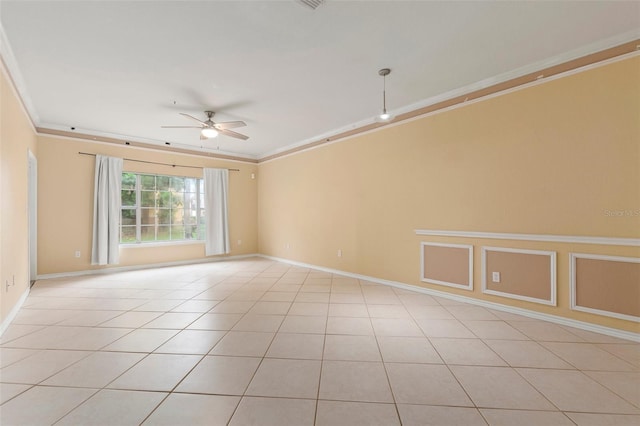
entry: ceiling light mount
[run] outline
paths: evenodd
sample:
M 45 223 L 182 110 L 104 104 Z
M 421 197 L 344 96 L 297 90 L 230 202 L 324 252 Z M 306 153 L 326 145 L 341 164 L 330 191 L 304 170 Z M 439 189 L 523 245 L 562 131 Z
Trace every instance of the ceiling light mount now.
M 383 68 L 378 71 L 379 76 L 383 77 L 383 106 L 382 113 L 375 117 L 375 121 L 380 122 L 388 122 L 394 118 L 391 114 L 387 112 L 386 105 L 386 76 L 391 73 L 391 68 Z
M 203 127 L 201 131 L 201 137 L 207 139 L 214 138 L 218 136 L 218 132 L 215 128 L 212 119 L 216 112 L 210 111 L 205 111 L 205 115 L 207 116 L 207 120 L 205 121 L 206 127 Z
M 298 0 L 298 2 L 314 10 L 323 3 L 324 0 Z

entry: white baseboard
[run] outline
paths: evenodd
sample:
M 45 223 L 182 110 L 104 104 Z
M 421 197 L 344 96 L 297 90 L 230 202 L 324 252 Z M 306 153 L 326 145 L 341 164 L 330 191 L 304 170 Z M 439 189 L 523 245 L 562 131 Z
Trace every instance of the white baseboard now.
M 1 337 L 14 319 L 26 300 L 30 292 L 30 285 L 27 288 L 14 306 L 7 316 L 0 325 L 0 335 Z
M 636 342 L 640 342 L 640 334 L 576 320 L 558 316 L 525 309 L 496 303 L 446 292 L 368 276 L 339 270 L 276 257 L 259 254 L 257 256 L 297 266 L 310 268 L 322 271 L 394 287 L 406 290 L 449 299 L 523 316 L 589 331 Z
M 257 254 L 247 254 L 245 255 L 223 256 L 208 258 L 196 259 L 181 261 L 168 262 L 149 264 L 107 268 L 99 269 L 78 271 L 38 275 L 36 280 L 42 280 L 56 278 L 60 278 L 76 276 L 108 274 L 119 272 L 121 272 L 157 268 L 195 264 L 235 260 L 253 257 L 261 257 Z

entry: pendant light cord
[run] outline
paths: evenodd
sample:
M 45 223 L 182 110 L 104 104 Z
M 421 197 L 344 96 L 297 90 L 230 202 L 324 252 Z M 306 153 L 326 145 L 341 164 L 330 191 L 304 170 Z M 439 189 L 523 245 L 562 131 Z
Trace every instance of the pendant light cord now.
M 387 113 L 386 108 L 386 75 L 384 75 L 383 78 L 383 114 L 385 114 Z

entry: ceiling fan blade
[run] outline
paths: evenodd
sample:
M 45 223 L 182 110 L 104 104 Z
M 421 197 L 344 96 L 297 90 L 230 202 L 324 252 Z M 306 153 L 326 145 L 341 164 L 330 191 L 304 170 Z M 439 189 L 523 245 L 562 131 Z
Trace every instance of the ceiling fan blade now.
M 207 126 L 207 124 L 203 121 L 200 120 L 188 114 L 184 113 L 178 113 L 181 115 L 188 118 L 193 120 L 205 126 Z
M 159 126 L 162 128 L 197 128 L 199 129 L 203 127 L 199 126 Z
M 225 129 L 218 129 L 218 131 L 222 134 L 232 137 L 244 140 L 247 140 L 249 137 L 245 135 L 229 130 Z
M 246 123 L 242 121 L 228 121 L 230 122 L 225 122 L 215 123 L 214 126 L 217 129 L 222 130 L 246 126 Z

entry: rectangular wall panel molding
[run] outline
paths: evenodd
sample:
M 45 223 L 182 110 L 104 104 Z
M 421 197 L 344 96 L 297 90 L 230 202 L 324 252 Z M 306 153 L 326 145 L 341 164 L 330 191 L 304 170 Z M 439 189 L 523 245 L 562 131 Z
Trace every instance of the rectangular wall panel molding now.
M 571 309 L 631 321 L 640 322 L 640 258 L 570 253 L 570 291 Z
M 482 293 L 554 306 L 557 304 L 556 289 L 556 251 L 549 251 L 529 250 L 498 247 L 482 247 Z
M 421 242 L 421 281 L 436 284 L 468 290 L 473 290 L 473 245 L 468 245 L 433 243 Z

